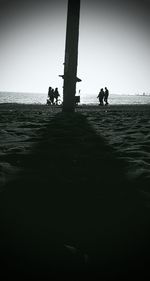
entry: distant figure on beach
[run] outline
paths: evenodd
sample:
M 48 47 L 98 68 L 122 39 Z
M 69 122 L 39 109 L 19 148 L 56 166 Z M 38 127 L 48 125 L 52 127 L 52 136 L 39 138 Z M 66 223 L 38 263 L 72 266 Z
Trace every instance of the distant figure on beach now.
M 104 98 L 104 92 L 103 88 L 101 88 L 99 93 L 97 97 L 98 99 L 99 97 L 99 105 L 103 106 L 104 104 L 103 100 Z
M 51 94 L 52 87 L 49 87 L 48 90 L 48 98 L 50 98 L 50 94 Z
M 50 98 L 51 104 L 54 104 L 54 89 L 52 87 Z
M 55 104 L 58 104 L 58 98 L 60 95 L 58 91 L 58 88 L 55 88 L 54 93 Z
M 48 90 L 48 95 L 47 104 L 51 104 L 50 105 L 54 104 L 54 91 L 52 87 L 49 87 Z
M 106 86 L 105 88 L 104 95 L 104 99 L 105 105 L 108 105 L 108 100 L 109 92 Z

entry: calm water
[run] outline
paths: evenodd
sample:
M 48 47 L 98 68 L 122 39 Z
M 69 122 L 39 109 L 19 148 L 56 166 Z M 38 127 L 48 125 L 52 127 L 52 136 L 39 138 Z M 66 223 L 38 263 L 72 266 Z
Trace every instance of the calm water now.
M 0 92 L 0 103 L 13 103 L 32 104 L 46 104 L 47 97 L 47 93 L 37 93 L 39 94 L 33 93 L 16 93 Z M 150 96 L 126 95 L 118 95 L 110 94 L 109 99 L 109 103 L 112 104 L 150 104 Z M 86 96 L 81 94 L 80 104 L 98 104 L 98 99 L 97 99 L 95 94 Z

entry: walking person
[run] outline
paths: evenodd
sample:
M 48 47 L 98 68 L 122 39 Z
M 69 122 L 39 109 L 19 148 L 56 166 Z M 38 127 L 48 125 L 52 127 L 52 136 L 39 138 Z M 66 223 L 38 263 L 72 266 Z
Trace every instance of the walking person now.
M 50 101 L 53 106 L 54 102 L 54 89 L 52 87 L 50 97 Z
M 104 92 L 103 88 L 101 88 L 99 93 L 97 97 L 98 99 L 99 97 L 99 105 L 103 106 L 104 104 L 103 100 L 104 98 Z
M 48 90 L 48 97 L 50 100 L 50 98 L 52 87 L 49 87 Z
M 48 90 L 48 95 L 47 104 L 53 105 L 54 101 L 54 91 L 52 87 L 49 87 Z
M 56 106 L 58 102 L 58 98 L 60 95 L 58 91 L 58 88 L 55 88 L 54 93 L 55 102 Z
M 106 86 L 105 88 L 104 95 L 104 99 L 105 105 L 108 105 L 108 101 L 109 91 Z
M 48 94 L 47 105 L 51 105 L 51 95 L 52 87 L 49 87 L 48 90 Z

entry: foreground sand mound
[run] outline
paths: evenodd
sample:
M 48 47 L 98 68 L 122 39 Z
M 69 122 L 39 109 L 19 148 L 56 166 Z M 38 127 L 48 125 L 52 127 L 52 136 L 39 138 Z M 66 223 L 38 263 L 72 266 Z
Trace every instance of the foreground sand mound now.
M 54 276 L 52 280 L 85 280 L 89 277 L 92 281 L 98 277 L 107 280 L 117 279 L 122 280 L 136 274 L 143 276 L 143 271 L 149 273 L 149 221 L 150 217 L 148 196 L 141 196 L 141 190 L 148 190 L 149 183 L 146 176 L 141 182 L 139 178 L 129 178 L 130 162 L 126 153 L 130 144 L 129 139 L 126 143 L 124 139 L 132 129 L 134 143 L 136 144 L 135 137 L 142 123 L 139 116 L 149 116 L 149 111 L 139 107 L 111 107 L 101 110 L 97 107 L 79 107 L 74 114 L 67 114 L 61 113 L 61 108 L 51 108 L 44 106 L 18 106 L 2 106 L 1 115 L 4 121 L 1 125 L 5 131 L 5 143 L 1 143 L 1 161 L 19 169 L 14 178 L 7 181 L 7 176 L 0 198 L 1 213 L 0 220 L 2 226 L 1 237 L 1 276 L 5 276 L 4 280 L 8 280 L 12 275 L 15 279 L 36 280 L 48 280 Z M 134 126 L 137 114 L 137 132 Z M 146 125 L 147 134 L 146 138 L 149 139 L 148 125 Z M 5 168 L 3 164 L 3 175 L 6 176 Z M 120 148 L 125 144 L 125 150 Z

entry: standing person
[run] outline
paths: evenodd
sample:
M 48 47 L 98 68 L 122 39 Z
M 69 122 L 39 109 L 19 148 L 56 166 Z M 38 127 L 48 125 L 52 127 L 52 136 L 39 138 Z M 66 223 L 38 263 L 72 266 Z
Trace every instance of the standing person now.
M 52 88 L 52 87 L 49 87 L 48 90 L 48 97 L 50 100 L 50 96 Z
M 48 90 L 48 97 L 47 104 L 48 104 L 52 105 L 54 102 L 54 91 L 52 87 L 49 87 Z
M 55 88 L 54 95 L 55 101 L 56 99 L 56 105 L 58 102 L 58 98 L 60 95 L 58 91 L 58 88 Z
M 99 102 L 100 104 L 99 105 L 103 106 L 104 105 L 103 101 L 104 97 L 104 92 L 103 88 L 101 88 L 99 93 L 97 97 L 98 99 L 99 97 Z
M 48 90 L 48 96 L 47 103 L 48 105 L 51 104 L 51 95 L 52 87 L 49 87 Z
M 50 95 L 50 101 L 53 106 L 54 102 L 54 89 L 52 87 Z
M 104 99 L 105 105 L 108 105 L 108 100 L 109 92 L 106 86 L 105 88 L 104 95 Z

